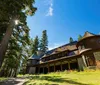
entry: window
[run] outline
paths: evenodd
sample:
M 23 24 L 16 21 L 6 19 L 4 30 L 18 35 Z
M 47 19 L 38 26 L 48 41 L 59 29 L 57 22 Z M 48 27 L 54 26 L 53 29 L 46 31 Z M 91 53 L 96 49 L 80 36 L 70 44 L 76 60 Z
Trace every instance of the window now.
M 85 46 L 83 45 L 82 44 L 81 49 L 85 49 Z
M 79 46 L 78 49 L 81 50 L 81 46 Z
M 77 48 L 80 50 L 85 49 L 85 47 L 86 46 L 82 45 Z
M 94 59 L 95 61 L 94 57 L 91 56 L 87 57 L 88 56 L 85 57 L 86 59 L 87 66 L 95 66 L 95 62 Z
M 73 52 L 69 52 L 68 56 L 69 54 L 69 56 L 74 55 L 76 54 L 72 51 Z

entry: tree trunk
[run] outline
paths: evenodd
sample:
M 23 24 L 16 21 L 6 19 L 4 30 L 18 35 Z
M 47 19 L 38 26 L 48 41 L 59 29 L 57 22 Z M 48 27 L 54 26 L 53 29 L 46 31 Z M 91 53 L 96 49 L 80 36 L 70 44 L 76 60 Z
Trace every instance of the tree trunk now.
M 17 75 L 17 68 L 15 68 L 15 73 L 13 77 L 16 77 Z
M 7 48 L 11 34 L 12 34 L 13 28 L 11 24 L 10 24 L 7 29 L 5 34 L 1 42 L 0 47 L 0 68 L 1 68 L 3 60 L 4 60 L 4 56 L 7 49 Z

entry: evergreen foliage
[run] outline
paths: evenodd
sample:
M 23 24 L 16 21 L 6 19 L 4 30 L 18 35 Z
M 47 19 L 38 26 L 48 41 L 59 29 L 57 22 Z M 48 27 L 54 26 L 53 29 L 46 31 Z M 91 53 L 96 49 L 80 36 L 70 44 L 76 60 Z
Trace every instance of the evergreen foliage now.
M 36 55 L 37 55 L 37 53 L 39 46 L 39 40 L 37 35 L 33 41 L 32 52 L 32 53 Z
M 82 36 L 80 34 L 78 37 L 78 41 L 82 39 Z
M 72 37 L 70 37 L 69 41 L 70 43 L 74 41 Z
M 35 1 L 33 0 L 1 0 L 0 2 L 0 67 L 1 67 L 0 72 L 0 76 L 12 76 L 12 77 L 16 76 L 19 70 L 19 68 L 20 70 L 23 64 L 24 66 L 24 73 L 25 71 L 25 67 L 27 63 L 26 62 L 29 56 L 32 55 L 30 51 L 29 53 L 30 45 L 29 28 L 28 28 L 26 20 L 28 14 L 29 15 L 33 15 L 35 13 L 36 9 L 33 5 Z M 16 26 L 14 21 L 17 19 L 18 19 L 20 23 L 17 25 Z M 4 59 L 4 63 L 3 61 Z M 2 68 L 1 66 L 2 65 Z
M 44 54 L 48 49 L 48 40 L 47 31 L 45 29 L 42 33 L 42 37 L 40 41 L 40 49 Z

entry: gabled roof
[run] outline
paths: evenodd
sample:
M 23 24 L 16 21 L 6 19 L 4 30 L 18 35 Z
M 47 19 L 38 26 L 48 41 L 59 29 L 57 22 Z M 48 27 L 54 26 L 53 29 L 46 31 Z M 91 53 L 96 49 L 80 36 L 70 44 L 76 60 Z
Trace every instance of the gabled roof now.
M 81 38 L 83 39 L 88 37 L 95 36 L 95 34 L 91 33 L 87 31 L 86 31 L 83 37 Z
M 44 56 L 41 57 L 43 58 L 48 57 L 52 55 L 56 54 L 67 51 L 71 51 L 77 49 L 76 45 L 77 43 L 77 41 L 73 41 L 73 42 L 63 45 L 59 47 L 53 49 L 46 52 Z M 60 50 L 61 51 L 58 50 L 59 48 Z M 66 48 L 66 49 L 65 50 L 65 48 Z
M 74 42 L 68 43 L 66 44 L 53 49 L 48 51 L 50 54 L 54 52 L 56 49 L 61 48 L 68 46 L 67 49 L 68 50 L 73 50 L 77 48 L 74 48 L 74 44 L 75 46 L 77 43 L 77 41 L 72 41 Z M 71 48 L 72 45 L 73 47 Z
M 52 50 L 50 50 L 45 53 L 47 55 L 53 54 L 52 53 L 56 50 L 54 49 Z
M 34 54 L 30 57 L 28 58 L 31 59 L 35 59 L 39 60 L 40 58 L 40 57 Z

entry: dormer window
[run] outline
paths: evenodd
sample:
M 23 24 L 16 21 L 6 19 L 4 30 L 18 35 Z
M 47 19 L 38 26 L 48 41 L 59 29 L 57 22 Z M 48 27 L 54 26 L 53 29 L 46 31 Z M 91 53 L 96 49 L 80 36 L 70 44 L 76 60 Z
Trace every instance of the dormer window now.
M 83 45 L 82 44 L 81 49 L 85 49 L 85 46 Z
M 69 52 L 69 56 L 74 55 L 75 55 L 73 51 L 71 52 Z
M 82 45 L 77 48 L 80 50 L 85 49 L 85 47 L 86 46 Z
M 79 46 L 78 49 L 81 50 L 81 46 Z

